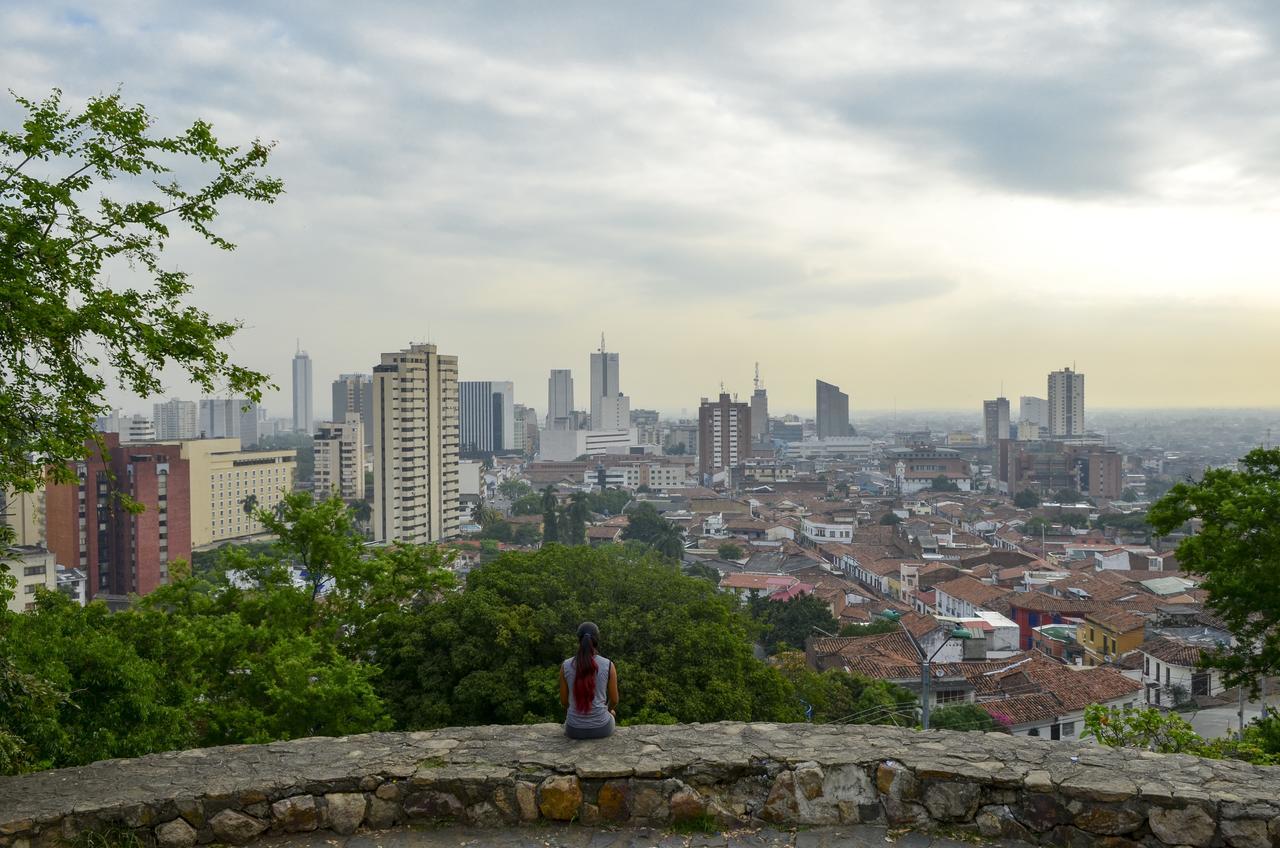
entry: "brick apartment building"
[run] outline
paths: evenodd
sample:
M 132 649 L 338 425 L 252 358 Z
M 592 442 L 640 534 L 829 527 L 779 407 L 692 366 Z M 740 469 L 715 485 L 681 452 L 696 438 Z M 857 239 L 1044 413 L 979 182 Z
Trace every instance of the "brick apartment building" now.
M 118 434 L 101 434 L 106 448 L 105 458 L 96 444 L 89 443 L 87 459 L 73 465 L 79 483 L 49 485 L 46 497 L 48 547 L 63 565 L 84 570 L 88 577 L 87 596 L 121 601 L 130 594 L 146 595 L 169 580 L 169 563 L 177 559 L 191 560 L 190 470 L 188 461 L 181 457 L 181 444 L 120 444 Z M 141 512 L 126 510 L 121 495 L 126 495 L 143 507 Z

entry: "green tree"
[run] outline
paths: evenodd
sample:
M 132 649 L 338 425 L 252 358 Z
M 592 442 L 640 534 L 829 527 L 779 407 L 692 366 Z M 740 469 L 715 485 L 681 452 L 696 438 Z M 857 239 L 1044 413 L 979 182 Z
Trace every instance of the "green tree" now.
M 741 546 L 732 542 L 723 542 L 718 546 L 717 551 L 719 558 L 727 560 L 738 560 L 743 558 L 745 554 Z
M 683 566 L 684 573 L 692 577 L 708 580 L 714 585 L 718 586 L 722 576 L 721 572 L 715 568 L 704 563 L 696 562 Z
M 794 686 L 797 699 L 811 710 L 810 720 L 816 723 L 839 723 L 914 726 L 918 712 L 916 696 L 909 690 L 893 684 L 834 669 L 819 673 L 808 668 L 802 651 L 787 651 L 774 656 L 772 662 L 785 679 Z
M 578 545 L 586 544 L 586 524 L 589 513 L 588 498 L 584 492 L 574 492 L 570 497 L 569 504 L 565 512 L 565 526 L 564 541 L 569 544 Z
M 543 512 L 543 504 L 542 497 L 537 493 L 529 493 L 518 498 L 512 503 L 511 514 L 518 516 L 536 515 Z
M 934 729 L 989 732 L 1001 730 L 1003 725 L 984 709 L 976 704 L 964 703 L 938 707 L 930 710 L 930 726 Z
M 882 617 L 867 624 L 860 624 L 852 623 L 843 625 L 840 629 L 838 635 L 842 637 L 849 637 L 885 634 L 899 630 L 901 625 L 897 622 Z
M 543 540 L 545 544 L 558 543 L 561 539 L 558 509 L 558 502 L 554 488 L 548 485 L 542 492 L 543 526 Z
M 1080 492 L 1073 488 L 1063 488 L 1054 493 L 1053 497 L 1056 502 L 1060 504 L 1073 504 L 1080 503 L 1085 501 L 1085 496 Z
M 1238 468 L 1207 469 L 1199 482 L 1179 482 L 1149 510 L 1148 520 L 1158 534 L 1167 535 L 1198 519 L 1199 530 L 1181 541 L 1176 551 L 1182 569 L 1204 577 L 1200 586 L 1208 591 L 1208 605 L 1223 619 L 1239 644 L 1208 653 L 1206 664 L 1221 669 L 1229 685 L 1255 686 L 1259 676 L 1276 674 L 1280 667 L 1280 585 L 1280 449 L 1255 449 L 1238 462 Z
M 0 371 L 0 482 L 28 491 L 42 481 L 47 470 L 64 483 L 75 480 L 72 461 L 85 457 L 87 443 L 95 439 L 94 418 L 106 411 L 107 371 L 121 388 L 144 398 L 162 391 L 161 372 L 174 365 L 206 393 L 227 390 L 259 401 L 268 376 L 230 363 L 227 341 L 241 325 L 217 320 L 185 301 L 192 287 L 186 273 L 164 267 L 163 254 L 172 233 L 170 225 L 180 223 L 217 248 L 235 247 L 212 230 L 222 201 L 234 197 L 271 203 L 283 190 L 281 181 L 262 175 L 271 146 L 255 141 L 244 148 L 219 144 L 208 123 L 199 120 L 177 135 L 161 136 L 151 131 L 154 120 L 142 106 L 126 106 L 118 93 L 90 98 L 82 111 L 66 109 L 56 89 L 40 101 L 14 96 L 25 116 L 19 129 L 0 131 L 0 297 L 6 315 L 0 325 L 0 350 L 6 351 L 6 365 Z M 135 287 L 107 281 L 111 270 L 127 262 L 148 283 Z M 197 187 L 185 188 L 170 175 L 175 171 L 201 173 Z
M 588 504 L 590 511 L 608 516 L 621 514 L 631 500 L 631 495 L 624 490 L 616 488 L 612 488 L 599 492 L 589 493 Z
M 513 524 L 513 536 L 512 540 L 516 545 L 527 546 L 534 545 L 541 541 L 542 537 L 536 525 L 525 523 Z
M 1126 502 L 1133 502 L 1139 500 L 1139 495 L 1136 489 L 1132 487 L 1125 487 L 1122 492 L 1119 500 Z
M 761 643 L 768 654 L 784 650 L 803 648 L 807 638 L 814 635 L 835 634 L 838 624 L 826 603 L 812 594 L 806 594 L 784 601 L 775 601 L 765 597 L 753 594 L 748 603 L 748 611 L 760 626 Z
M 882 525 L 894 526 L 902 522 L 902 518 L 891 510 L 881 517 L 878 523 Z
M 959 491 L 959 486 L 944 475 L 939 473 L 931 482 L 930 488 L 934 491 L 939 492 L 948 492 Z
M 657 511 L 653 504 L 646 502 L 641 502 L 628 512 L 628 523 L 622 534 L 623 540 L 634 540 L 651 545 L 665 533 L 669 524 Z
M 513 502 L 521 498 L 534 493 L 532 488 L 529 483 L 523 480 L 514 478 L 505 480 L 498 485 L 498 491 L 504 497 Z
M 1014 496 L 1013 501 L 1014 505 L 1022 509 L 1032 509 L 1038 507 L 1040 503 L 1040 498 L 1034 490 L 1028 488 L 1020 491 Z
M 470 571 L 465 591 L 448 594 L 438 603 L 421 607 L 373 652 L 383 670 L 377 683 L 399 726 L 419 728 L 474 724 L 557 721 L 564 717 L 558 701 L 558 665 L 575 651 L 575 630 L 582 620 L 596 621 L 602 632 L 601 652 L 617 663 L 622 698 L 618 715 L 623 724 L 642 721 L 797 720 L 801 714 L 788 683 L 752 655 L 749 625 L 734 600 L 703 580 L 691 579 L 653 555 L 614 545 L 600 548 L 556 546 L 530 553 L 506 552 L 483 568 Z

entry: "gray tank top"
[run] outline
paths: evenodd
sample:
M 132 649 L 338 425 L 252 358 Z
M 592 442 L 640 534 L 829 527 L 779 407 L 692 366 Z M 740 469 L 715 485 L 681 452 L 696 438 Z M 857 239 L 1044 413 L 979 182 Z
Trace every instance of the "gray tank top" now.
M 602 727 L 609 723 L 611 716 L 607 707 L 607 693 L 609 673 L 612 661 L 597 654 L 595 658 L 597 666 L 595 693 L 588 712 L 584 713 L 577 711 L 573 695 L 574 682 L 576 678 L 576 658 L 571 657 L 562 663 L 562 673 L 569 689 L 569 704 L 565 725 L 580 729 L 592 729 Z

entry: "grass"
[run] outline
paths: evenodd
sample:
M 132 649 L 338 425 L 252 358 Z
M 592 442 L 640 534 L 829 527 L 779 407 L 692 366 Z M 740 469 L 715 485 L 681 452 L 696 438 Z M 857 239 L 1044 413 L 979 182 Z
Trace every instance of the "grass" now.
M 671 827 L 672 832 L 683 834 L 693 834 L 697 833 L 708 834 L 716 834 L 722 832 L 714 817 L 706 812 L 697 817 L 674 823 Z
M 155 848 L 155 838 L 149 833 L 142 833 L 121 825 L 108 825 L 104 827 L 86 830 L 78 834 L 70 843 L 73 848 Z

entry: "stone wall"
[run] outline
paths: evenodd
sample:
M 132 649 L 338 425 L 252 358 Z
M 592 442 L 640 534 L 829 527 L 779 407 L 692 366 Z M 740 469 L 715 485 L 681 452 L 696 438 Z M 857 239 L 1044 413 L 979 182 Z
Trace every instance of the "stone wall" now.
M 985 733 L 915 732 L 893 728 L 723 723 L 622 728 L 608 740 L 576 742 L 565 739 L 556 725 L 460 728 L 418 733 L 384 733 L 177 752 L 0 779 L 0 848 L 44 848 L 111 825 L 133 828 L 167 848 L 186 848 L 198 843 L 244 844 L 263 834 L 328 829 L 340 833 L 430 820 L 502 827 L 542 819 L 660 826 L 708 816 L 726 827 L 753 822 L 787 825 L 882 823 L 925 830 L 941 827 L 1040 843 L 1086 845 L 1280 846 L 1280 769 Z

